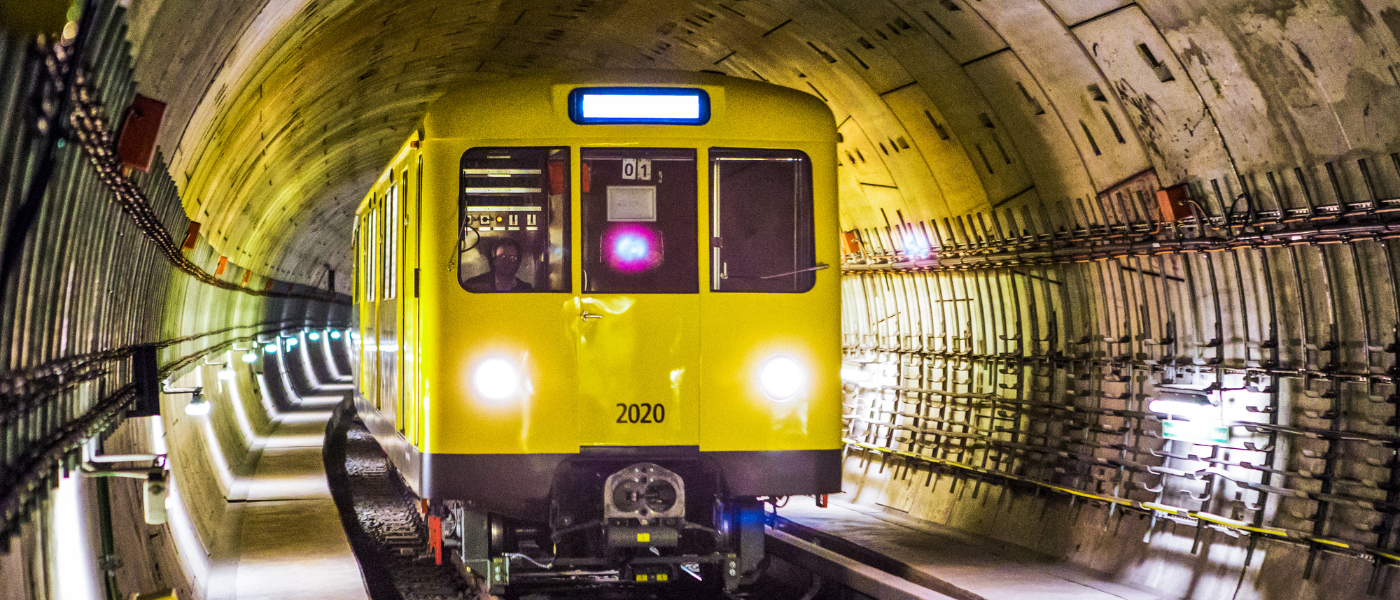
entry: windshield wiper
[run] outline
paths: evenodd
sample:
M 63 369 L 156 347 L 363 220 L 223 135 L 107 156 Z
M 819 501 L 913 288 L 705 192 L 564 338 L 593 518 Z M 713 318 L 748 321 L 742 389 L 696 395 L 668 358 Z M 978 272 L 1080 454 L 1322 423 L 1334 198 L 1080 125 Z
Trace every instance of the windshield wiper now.
M 731 275 L 724 273 L 721 274 L 721 279 L 755 279 L 762 280 L 771 279 L 799 274 L 801 273 L 822 270 L 829 268 L 829 264 L 821 263 L 812 267 L 781 273 L 763 276 L 753 276 Z

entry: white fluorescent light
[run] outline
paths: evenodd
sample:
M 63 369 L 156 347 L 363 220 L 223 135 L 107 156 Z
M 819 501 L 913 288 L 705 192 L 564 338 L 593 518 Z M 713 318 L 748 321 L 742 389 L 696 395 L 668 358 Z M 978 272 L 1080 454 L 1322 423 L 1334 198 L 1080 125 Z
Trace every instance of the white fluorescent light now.
M 586 119 L 617 119 L 636 120 L 675 119 L 694 120 L 700 118 L 700 98 L 693 94 L 679 95 L 645 94 L 586 94 L 582 95 L 581 110 L 582 116 Z

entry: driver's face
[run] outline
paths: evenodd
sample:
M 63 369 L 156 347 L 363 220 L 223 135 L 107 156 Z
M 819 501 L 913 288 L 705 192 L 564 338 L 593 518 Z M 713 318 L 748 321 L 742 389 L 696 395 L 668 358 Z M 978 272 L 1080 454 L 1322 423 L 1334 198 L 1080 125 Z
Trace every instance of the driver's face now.
M 519 263 L 519 252 L 514 246 L 504 245 L 496 248 L 494 252 L 494 257 L 492 265 L 494 270 L 499 273 L 504 273 L 509 275 L 513 275 L 518 271 Z

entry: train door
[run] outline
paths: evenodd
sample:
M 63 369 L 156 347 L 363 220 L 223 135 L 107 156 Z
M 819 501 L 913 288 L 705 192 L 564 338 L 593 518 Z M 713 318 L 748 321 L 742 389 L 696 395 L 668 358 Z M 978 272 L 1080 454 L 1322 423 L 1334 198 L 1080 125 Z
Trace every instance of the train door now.
M 584 148 L 580 150 L 581 292 L 578 301 L 579 316 L 578 357 L 579 398 L 578 409 L 580 443 L 584 445 L 696 445 L 698 440 L 699 326 L 696 151 L 692 149 Z
M 354 321 L 351 335 L 345 340 L 352 352 L 352 375 L 358 391 L 367 390 L 363 370 L 363 345 L 354 343 L 356 338 L 363 339 L 367 317 L 365 286 L 367 259 L 365 236 L 367 220 L 366 214 L 357 214 L 352 247 L 352 255 L 355 259 L 352 280 L 352 291 L 354 307 Z
M 409 439 L 412 418 L 411 409 L 415 392 L 412 375 L 416 358 L 413 348 L 416 342 L 416 303 L 413 286 L 413 249 L 416 240 L 410 225 L 414 217 L 414 206 L 410 198 L 409 172 L 406 166 L 400 170 L 397 192 L 398 209 L 396 223 L 398 243 L 401 286 L 399 318 L 398 389 L 397 425 L 399 432 Z
M 399 409 L 399 321 L 398 292 L 401 284 L 399 243 L 401 230 L 400 201 L 394 172 L 390 171 L 388 183 L 383 198 L 384 228 L 384 291 L 381 306 L 380 362 L 381 366 L 380 410 L 396 422 L 401 420 Z
M 447 421 L 454 442 L 465 441 L 479 452 L 496 453 L 577 450 L 567 435 L 561 435 L 557 423 L 573 419 L 575 347 L 568 329 L 577 321 L 577 311 L 560 310 L 573 303 L 570 148 L 557 147 L 472 147 L 463 152 L 460 158 L 456 261 L 457 284 L 467 293 L 438 320 L 445 339 L 435 357 L 444 362 L 458 361 L 471 376 L 464 394 L 473 399 L 472 412 L 462 412 L 460 423 L 447 416 L 463 403 L 443 402 L 439 391 L 431 413 Z M 444 389 L 428 379 L 429 403 L 434 401 L 432 389 Z M 435 182 L 429 174 L 425 186 L 436 195 Z M 424 209 L 431 214 L 436 205 L 431 196 Z M 431 156 L 425 171 L 430 174 L 436 170 Z M 439 223 L 427 222 L 429 230 Z
M 704 295 L 702 320 L 708 325 L 702 341 L 707 357 L 702 422 L 722 425 L 702 431 L 702 447 L 715 450 L 810 449 L 814 436 L 822 434 L 821 445 L 835 440 L 839 424 L 840 392 L 837 377 L 840 346 L 838 272 L 819 273 L 827 265 L 817 264 L 812 165 L 810 157 L 802 151 L 746 148 L 711 148 L 708 153 L 709 171 L 710 271 L 706 277 L 710 292 Z
M 381 203 L 377 190 L 372 195 L 367 236 L 368 244 L 367 253 L 369 262 L 364 319 L 366 323 L 365 332 L 360 341 L 366 384 L 363 392 L 367 397 L 367 401 L 377 409 L 380 409 L 380 361 L 379 354 L 381 282 L 383 277 L 382 268 L 382 251 L 383 245 Z
M 412 428 L 408 435 L 409 443 L 421 447 L 422 437 L 422 420 L 421 351 L 421 328 L 422 320 L 420 298 L 421 273 L 420 269 L 422 217 L 423 175 L 423 159 L 421 153 L 415 153 L 416 173 L 413 191 L 412 210 L 410 221 L 409 264 L 405 267 L 411 269 L 412 303 L 411 317 L 412 331 L 407 348 L 412 358 L 408 379 L 412 402 L 410 407 L 411 423 Z

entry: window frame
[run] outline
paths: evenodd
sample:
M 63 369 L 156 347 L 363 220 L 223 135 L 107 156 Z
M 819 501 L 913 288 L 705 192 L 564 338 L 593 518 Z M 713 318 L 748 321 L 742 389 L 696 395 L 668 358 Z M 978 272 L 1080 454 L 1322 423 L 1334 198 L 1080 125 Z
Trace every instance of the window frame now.
M 609 157 L 608 153 L 625 154 L 639 154 L 656 151 L 662 157 L 650 156 L 646 160 L 663 162 L 674 161 L 686 161 L 694 182 L 691 190 L 685 195 L 689 214 L 684 229 L 689 239 L 664 241 L 665 247 L 676 249 L 680 252 L 693 251 L 699 241 L 702 216 L 696 203 L 701 183 L 701 149 L 691 146 L 622 146 L 582 145 L 579 149 L 578 167 L 580 179 L 579 193 L 580 233 L 578 256 L 581 278 L 579 286 L 580 294 L 605 294 L 690 295 L 700 293 L 701 255 L 696 251 L 685 267 L 689 272 L 675 280 L 684 284 L 684 289 L 643 290 L 627 289 L 589 290 L 590 251 L 596 250 L 600 255 L 604 253 L 600 247 L 595 248 L 589 235 L 590 229 L 587 213 L 589 207 L 583 194 L 606 194 L 595 190 L 584 192 L 600 184 L 590 181 L 586 185 L 582 178 L 591 177 L 591 168 L 585 169 L 589 153 L 599 153 L 591 160 L 627 160 L 627 157 Z M 660 202 L 658 198 L 657 218 L 651 222 L 662 222 Z M 596 239 L 600 244 L 606 233 L 599 232 Z M 663 227 L 661 231 L 665 234 L 672 231 Z M 677 156 L 666 156 L 667 152 Z
M 803 150 L 791 148 L 718 147 L 709 147 L 707 154 L 709 173 L 709 198 L 708 233 L 710 237 L 710 293 L 805 294 L 816 288 L 816 270 L 821 268 L 816 253 L 815 190 L 811 157 Z M 720 228 L 723 223 L 722 204 L 720 196 L 723 182 L 718 169 L 725 159 L 734 160 L 780 160 L 798 163 L 794 193 L 798 195 L 794 200 L 793 254 L 795 263 L 810 262 L 808 267 L 795 267 L 790 275 L 797 276 L 810 270 L 811 276 L 804 288 L 789 290 L 746 290 L 724 289 L 720 281 L 726 280 L 723 261 L 724 243 Z M 803 246 L 800 229 L 806 225 L 805 249 Z M 746 152 L 754 156 L 732 156 Z M 801 211 L 805 206 L 805 216 Z
M 572 154 L 574 147 L 566 145 L 541 145 L 497 146 L 475 146 L 465 149 L 458 158 L 458 190 L 456 243 L 454 247 L 457 283 L 459 288 L 470 294 L 501 294 L 574 293 L 574 284 L 572 270 L 575 250 L 572 232 L 573 185 L 571 180 L 573 165 Z M 536 289 L 520 291 L 475 291 L 468 288 L 462 274 L 463 263 L 461 258 L 462 230 L 467 228 L 465 214 L 469 205 L 467 193 L 462 181 L 465 176 L 461 174 L 468 155 L 474 152 L 491 150 L 510 151 L 537 150 L 546 152 L 542 162 L 544 166 L 539 173 L 544 210 L 538 211 L 544 218 L 543 222 L 537 225 L 544 236 L 546 247 L 550 247 L 549 237 L 550 233 L 549 217 L 556 216 L 562 221 L 560 246 L 565 250 L 561 272 L 563 289 Z M 564 170 L 562 177 L 562 206 L 557 216 L 550 205 L 552 195 L 549 191 L 552 175 L 549 171 L 550 151 L 562 151 Z M 478 241 L 472 248 L 478 248 L 483 240 L 478 232 Z M 522 256 L 526 249 L 521 248 Z

